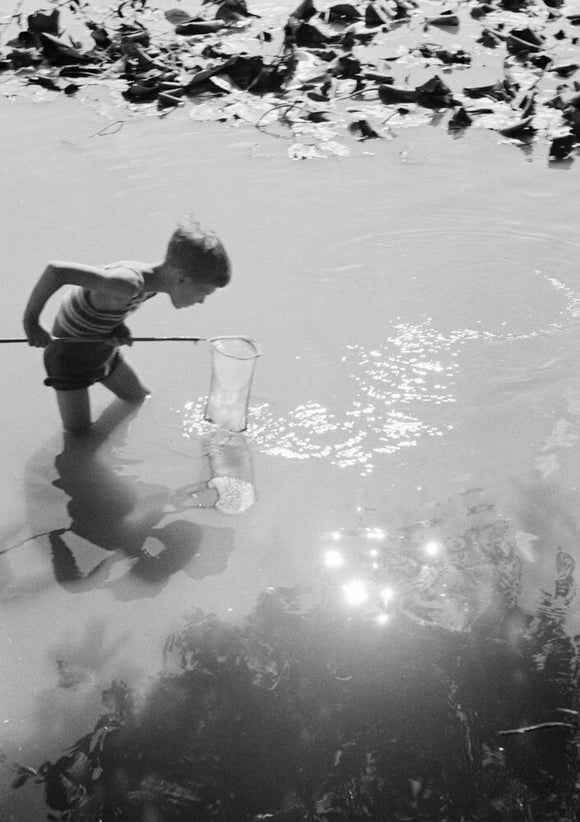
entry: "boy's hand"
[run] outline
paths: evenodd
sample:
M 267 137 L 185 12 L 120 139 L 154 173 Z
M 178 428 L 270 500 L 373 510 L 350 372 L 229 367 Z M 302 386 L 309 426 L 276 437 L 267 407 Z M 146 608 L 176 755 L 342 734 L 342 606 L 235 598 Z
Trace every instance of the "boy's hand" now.
M 51 335 L 36 321 L 24 320 L 24 326 L 25 332 L 30 346 L 45 348 L 51 341 Z
M 114 328 L 110 335 L 109 339 L 116 345 L 126 345 L 131 346 L 133 342 L 130 329 L 124 324 L 120 324 Z

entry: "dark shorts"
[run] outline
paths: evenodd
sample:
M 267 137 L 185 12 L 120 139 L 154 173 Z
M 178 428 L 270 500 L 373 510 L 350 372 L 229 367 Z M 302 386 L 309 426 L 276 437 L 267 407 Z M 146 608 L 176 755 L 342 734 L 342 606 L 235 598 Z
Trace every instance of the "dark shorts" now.
M 106 342 L 70 342 L 62 340 L 54 340 L 44 350 L 44 364 L 48 376 L 44 381 L 45 385 L 64 391 L 83 389 L 107 378 L 122 361 L 122 356 L 118 348 Z

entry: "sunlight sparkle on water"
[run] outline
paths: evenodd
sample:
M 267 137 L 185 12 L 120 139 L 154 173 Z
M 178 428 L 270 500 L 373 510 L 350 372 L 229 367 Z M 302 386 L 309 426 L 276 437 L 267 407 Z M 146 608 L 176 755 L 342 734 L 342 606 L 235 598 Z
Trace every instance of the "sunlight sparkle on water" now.
M 343 555 L 339 551 L 335 550 L 327 550 L 324 555 L 324 564 L 329 568 L 338 568 L 343 566 L 345 562 Z
M 388 606 L 393 599 L 395 595 L 394 590 L 390 587 L 384 587 L 380 593 L 381 598 L 385 606 Z
M 427 556 L 434 557 L 440 554 L 441 550 L 441 546 L 438 542 L 434 541 L 430 541 L 423 546 L 423 551 Z
M 354 607 L 362 605 L 368 600 L 369 594 L 364 582 L 360 580 L 354 580 L 342 586 L 347 604 Z
M 376 455 L 388 455 L 409 447 L 416 447 L 423 436 L 442 437 L 450 425 L 441 426 L 423 421 L 422 405 L 440 406 L 456 402 L 455 384 L 461 365 L 458 357 L 464 345 L 479 342 L 504 342 L 536 336 L 540 332 L 534 331 L 527 334 L 495 333 L 481 329 L 464 328 L 445 333 L 440 332 L 429 317 L 419 323 L 396 322 L 390 326 L 379 344 L 368 346 L 357 343 L 343 345 L 328 372 L 340 377 L 345 386 L 339 397 L 334 395 L 335 376 L 331 385 L 316 384 L 316 396 L 300 397 L 301 402 L 280 414 L 275 414 L 269 402 L 252 404 L 249 410 L 247 437 L 252 446 L 271 456 L 298 460 L 321 459 L 339 467 L 358 467 L 363 477 L 373 472 Z M 208 428 L 203 419 L 205 397 L 185 404 L 182 410 L 182 437 L 189 437 L 195 432 L 202 433 Z M 572 318 L 577 316 L 580 297 L 563 283 L 553 278 L 545 278 L 552 288 L 563 291 L 567 299 L 567 312 Z M 337 375 L 334 369 L 340 367 L 344 372 Z
M 439 355 L 455 344 L 457 338 L 438 335 L 428 320 L 419 325 L 396 324 L 383 342 L 370 348 L 357 344 L 346 344 L 338 357 L 347 385 L 338 399 L 322 385 L 317 387 L 320 397 L 308 397 L 282 415 L 274 416 L 269 403 L 251 404 L 248 417 L 248 440 L 264 453 L 287 459 L 304 459 L 320 458 L 340 467 L 356 466 L 363 469 L 363 476 L 373 472 L 375 454 L 391 454 L 404 447 L 416 446 L 421 436 L 443 436 L 443 430 L 422 420 L 419 415 L 421 404 L 439 404 L 455 402 L 453 388 L 455 373 L 459 366 L 458 362 L 445 362 Z M 195 429 L 202 430 L 204 401 L 185 403 L 182 420 L 184 437 L 191 436 Z

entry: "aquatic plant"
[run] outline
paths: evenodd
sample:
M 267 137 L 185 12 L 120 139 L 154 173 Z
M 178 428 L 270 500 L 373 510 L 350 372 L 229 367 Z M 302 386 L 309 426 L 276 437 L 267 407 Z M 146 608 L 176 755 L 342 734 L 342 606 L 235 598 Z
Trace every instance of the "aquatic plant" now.
M 580 65 L 569 57 L 569 47 L 577 44 L 576 16 L 559 13 L 557 0 L 494 0 L 490 3 L 471 0 L 466 6 L 429 17 L 414 0 L 389 0 L 335 4 L 320 11 L 311 3 L 302 3 L 285 19 L 264 19 L 248 10 L 245 0 L 218 0 L 204 4 L 196 17 L 181 9 L 169 9 L 164 15 L 140 2 L 122 2 L 105 12 L 72 2 L 68 8 L 88 32 L 92 45 L 67 37 L 58 10 L 33 12 L 0 52 L 0 71 L 22 73 L 22 82 L 74 96 L 85 83 L 125 81 L 122 96 L 128 106 L 156 105 L 163 116 L 190 101 L 192 118 L 250 123 L 273 136 L 298 141 L 288 150 L 291 157 L 320 157 L 348 151 L 336 138 L 341 128 L 361 141 L 378 136 L 392 139 L 398 129 L 435 121 L 435 113 L 443 113 L 455 138 L 472 125 L 488 127 L 521 146 L 540 140 L 549 146 L 549 157 L 556 162 L 573 158 L 580 143 L 580 97 L 574 77 Z M 482 26 L 475 47 L 483 54 L 500 48 L 505 54 L 503 74 L 492 87 L 451 92 L 440 73 L 455 74 L 471 62 L 471 54 L 460 48 L 449 49 L 425 39 L 439 29 L 458 32 L 465 21 Z M 407 84 L 409 68 L 431 68 L 431 79 L 417 86 Z M 364 45 L 381 46 L 387 58 L 364 57 Z M 525 11 L 527 25 L 513 25 L 514 12 Z M 5 29 L 21 21 L 20 14 L 6 20 Z M 228 41 L 242 38 L 243 48 Z M 552 89 L 555 77 L 559 78 L 556 95 Z

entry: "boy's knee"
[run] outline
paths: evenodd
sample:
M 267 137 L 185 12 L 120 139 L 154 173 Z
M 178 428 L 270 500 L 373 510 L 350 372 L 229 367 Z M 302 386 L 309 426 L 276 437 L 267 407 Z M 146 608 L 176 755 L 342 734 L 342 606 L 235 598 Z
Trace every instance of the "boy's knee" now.
M 140 404 L 144 402 L 148 399 L 151 394 L 150 390 L 144 387 L 140 387 L 142 388 L 132 397 L 128 401 L 133 403 Z
M 149 389 L 144 386 L 138 385 L 124 391 L 116 392 L 118 397 L 124 401 L 136 404 L 141 404 L 149 397 L 151 393 Z

